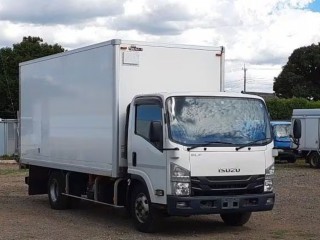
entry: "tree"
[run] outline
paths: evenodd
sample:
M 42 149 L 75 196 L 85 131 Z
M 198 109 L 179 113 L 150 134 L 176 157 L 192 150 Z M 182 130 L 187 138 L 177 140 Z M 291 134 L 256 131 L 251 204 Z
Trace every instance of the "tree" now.
M 277 96 L 285 98 L 300 97 L 315 100 L 320 100 L 320 43 L 316 44 L 318 45 L 314 44 L 306 47 L 302 47 L 295 50 L 293 52 L 289 58 L 287 64 L 283 68 L 282 72 L 274 80 L 273 90 L 274 90 Z
M 19 63 L 46 56 L 57 53 L 64 52 L 64 48 L 57 44 L 51 45 L 44 43 L 40 37 L 30 37 L 23 37 L 22 42 L 15 44 L 14 43 L 12 48 L 6 47 L 0 49 L 0 118 L 17 118 L 16 113 L 19 109 Z

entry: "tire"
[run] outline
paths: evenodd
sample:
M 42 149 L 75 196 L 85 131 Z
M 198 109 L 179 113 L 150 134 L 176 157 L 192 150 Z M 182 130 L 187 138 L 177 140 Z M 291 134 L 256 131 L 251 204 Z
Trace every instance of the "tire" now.
M 153 207 L 152 207 L 149 194 L 147 188 L 141 184 L 134 186 L 133 191 L 131 195 L 131 214 L 135 228 L 139 231 L 147 233 L 151 233 L 156 231 L 160 228 L 159 227 L 161 220 L 161 214 L 159 214 L 157 210 Z
M 67 209 L 69 205 L 68 202 L 68 198 L 65 196 L 61 194 L 65 192 L 65 179 L 64 175 L 60 172 L 54 171 L 56 172 L 52 172 L 49 178 L 48 185 L 48 192 L 49 202 L 52 209 L 59 210 Z
M 241 226 L 248 222 L 251 216 L 251 212 L 246 212 L 244 213 L 238 213 L 224 214 L 220 214 L 221 217 L 225 224 L 231 226 Z
M 308 157 L 308 161 L 310 165 L 311 168 L 320 168 L 320 156 L 318 152 L 312 152 Z

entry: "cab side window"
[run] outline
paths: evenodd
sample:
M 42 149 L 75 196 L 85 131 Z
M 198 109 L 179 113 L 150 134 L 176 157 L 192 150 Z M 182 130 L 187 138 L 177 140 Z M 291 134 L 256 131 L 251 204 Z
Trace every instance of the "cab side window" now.
M 136 134 L 142 137 L 158 148 L 160 148 L 160 142 L 154 142 L 152 138 L 152 134 L 151 132 L 155 123 L 160 124 L 161 124 L 162 127 L 162 109 L 159 105 L 155 104 L 144 104 L 146 105 L 140 104 L 142 105 L 136 105 L 135 134 Z

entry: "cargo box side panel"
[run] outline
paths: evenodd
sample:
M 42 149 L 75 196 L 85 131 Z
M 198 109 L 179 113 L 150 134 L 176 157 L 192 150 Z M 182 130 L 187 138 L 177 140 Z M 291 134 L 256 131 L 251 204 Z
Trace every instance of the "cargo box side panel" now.
M 305 128 L 306 126 L 305 135 L 305 148 L 311 150 L 318 150 L 319 148 L 319 118 L 306 118 L 305 121 Z
M 123 146 L 124 144 L 125 109 L 135 95 L 142 94 L 149 94 L 163 92 L 200 92 L 207 91 L 220 92 L 221 83 L 221 70 L 224 63 L 220 56 L 220 49 L 209 49 L 185 48 L 173 46 L 157 46 L 130 44 L 122 44 L 119 56 L 120 73 L 119 92 L 119 106 L 120 122 L 119 126 L 120 136 L 120 145 Z M 122 158 L 120 161 L 120 166 L 124 166 L 128 163 Z
M 115 90 L 113 71 L 114 66 L 113 55 L 113 47 L 109 45 L 88 49 L 72 54 L 67 53 L 55 58 L 20 65 L 21 78 L 21 158 L 23 163 L 83 172 L 105 175 L 111 175 L 112 164 L 114 156 L 113 150 L 117 145 L 117 138 L 115 134 L 116 124 L 114 119 L 115 107 L 114 94 Z

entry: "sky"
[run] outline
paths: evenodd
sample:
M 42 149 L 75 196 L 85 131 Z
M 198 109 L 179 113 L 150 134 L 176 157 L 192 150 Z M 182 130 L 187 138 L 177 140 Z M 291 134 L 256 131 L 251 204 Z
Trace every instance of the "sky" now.
M 23 36 L 38 36 L 50 44 L 57 43 L 67 49 L 72 49 L 117 38 L 123 39 L 164 43 L 187 44 L 213 46 L 224 46 L 226 50 L 226 91 L 233 92 L 241 92 L 244 87 L 243 74 L 244 63 L 247 70 L 247 80 L 246 91 L 273 92 L 273 78 L 278 76 L 293 50 L 300 47 L 320 42 L 320 0 L 89 0 L 53 0 L 49 1 L 37 0 L 0 0 L 0 47 L 11 46 L 15 43 L 21 42 Z

